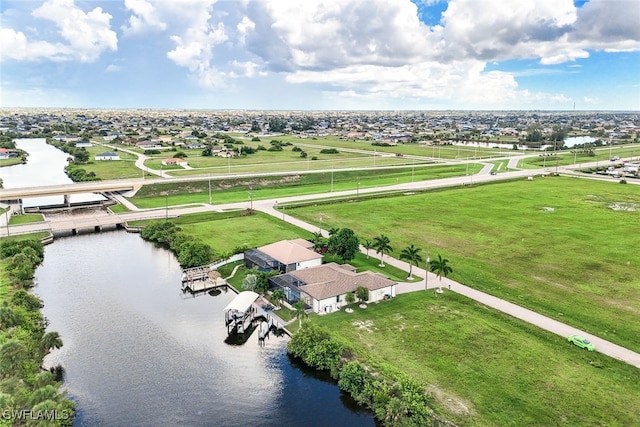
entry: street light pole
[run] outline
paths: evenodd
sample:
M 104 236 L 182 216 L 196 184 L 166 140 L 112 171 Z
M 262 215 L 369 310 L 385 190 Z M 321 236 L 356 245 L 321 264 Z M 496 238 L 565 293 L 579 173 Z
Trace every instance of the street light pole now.
M 334 188 L 333 183 L 334 183 L 333 178 L 334 178 L 333 171 L 334 173 L 333 169 L 333 165 L 332 163 L 331 176 L 331 190 L 330 190 L 332 193 Z
M 209 198 L 209 202 L 210 206 L 212 204 L 211 187 L 211 180 L 209 177 L 208 184 Z
M 168 193 L 165 192 L 165 221 L 168 220 Z
M 428 253 L 426 260 L 425 280 L 425 292 L 428 288 L 428 275 L 430 259 L 429 255 Z
M 557 141 L 558 140 L 554 139 L 554 154 L 556 162 L 555 169 L 555 174 L 557 177 L 558 171 L 558 162 L 557 145 Z
M 357 181 L 357 187 L 356 200 L 360 199 L 359 198 L 359 189 L 360 183 L 361 182 Z

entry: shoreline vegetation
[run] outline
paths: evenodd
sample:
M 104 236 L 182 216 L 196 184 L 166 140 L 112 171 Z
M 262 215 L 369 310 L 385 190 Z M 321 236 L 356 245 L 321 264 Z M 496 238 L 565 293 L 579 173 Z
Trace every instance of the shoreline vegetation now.
M 47 370 L 42 366 L 44 358 L 51 350 L 62 347 L 62 340 L 56 331 L 46 331 L 47 322 L 40 310 L 43 306 L 42 301 L 29 290 L 32 286 L 35 269 L 44 260 L 44 249 L 42 243 L 35 239 L 4 239 L 0 244 L 0 296 L 2 300 L 0 308 L 0 407 L 3 411 L 0 426 L 25 425 L 69 426 L 73 424 L 74 404 L 61 389 L 63 369 L 60 365 Z

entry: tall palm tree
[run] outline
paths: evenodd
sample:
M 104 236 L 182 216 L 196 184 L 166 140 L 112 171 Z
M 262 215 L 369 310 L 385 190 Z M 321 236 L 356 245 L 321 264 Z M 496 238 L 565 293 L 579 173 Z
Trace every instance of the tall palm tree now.
M 438 292 L 442 292 L 441 283 L 441 279 L 443 275 L 446 278 L 449 274 L 453 272 L 452 268 L 448 264 L 449 260 L 445 258 L 444 260 L 439 253 L 438 258 L 434 260 L 431 260 L 430 267 L 432 272 L 436 273 L 440 283 Z
M 400 257 L 401 260 L 405 260 L 409 263 L 410 267 L 409 275 L 408 280 L 413 280 L 412 269 L 413 265 L 416 265 L 423 260 L 420 254 L 421 248 L 416 248 L 413 244 L 401 250 Z
M 373 246 L 376 250 L 376 254 L 381 254 L 380 262 L 379 267 L 385 267 L 383 260 L 384 254 L 392 251 L 393 250 L 390 244 L 390 240 L 386 235 L 381 234 L 380 236 L 374 238 Z
M 293 318 L 298 319 L 299 324 L 299 328 L 300 328 L 302 324 L 302 320 L 308 318 L 308 314 L 305 310 L 305 304 L 300 300 L 291 306 L 294 308 L 293 317 Z
M 373 243 L 371 240 L 367 239 L 362 244 L 365 249 L 366 249 L 366 258 L 369 259 L 369 250 L 373 248 Z

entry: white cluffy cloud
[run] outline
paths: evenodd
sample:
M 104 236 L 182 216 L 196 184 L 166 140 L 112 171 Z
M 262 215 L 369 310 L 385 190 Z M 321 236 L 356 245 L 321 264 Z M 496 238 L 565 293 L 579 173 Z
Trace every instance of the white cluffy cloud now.
M 130 35 L 144 33 L 148 31 L 162 31 L 167 28 L 167 24 L 161 20 L 152 2 L 145 0 L 125 0 L 125 7 L 129 10 L 131 10 L 133 14 L 129 19 L 127 26 L 122 26 L 123 34 Z
M 501 0 L 450 0 L 438 25 L 428 26 L 420 21 L 417 6 L 409 0 L 384 1 L 346 0 L 307 0 L 303 2 L 287 2 L 275 0 L 247 0 L 244 4 L 245 15 L 238 27 L 241 44 L 262 60 L 266 69 L 284 74 L 286 81 L 299 84 L 313 83 L 336 92 L 378 97 L 461 100 L 473 103 L 508 102 L 517 98 L 525 101 L 538 102 L 542 99 L 552 103 L 567 102 L 563 94 L 532 93 L 518 88 L 515 74 L 511 72 L 486 72 L 486 65 L 491 62 L 515 59 L 537 59 L 543 65 L 558 64 L 588 58 L 590 50 L 640 50 L 640 27 L 626 8 L 633 7 L 633 2 L 592 0 L 579 9 L 572 0 L 547 0 L 525 1 Z M 422 4 L 431 5 L 436 1 L 422 0 Z
M 56 42 L 41 40 L 33 41 L 28 39 L 24 33 L 10 28 L 4 28 L 0 30 L 0 40 L 3 47 L 3 57 L 17 60 L 26 61 L 45 59 L 56 61 L 78 60 L 82 62 L 93 62 L 106 50 L 117 51 L 117 34 L 110 29 L 111 15 L 97 7 L 86 13 L 75 5 L 74 0 L 48 0 L 32 12 L 32 16 L 53 22 L 57 28 L 57 35 L 63 40 Z

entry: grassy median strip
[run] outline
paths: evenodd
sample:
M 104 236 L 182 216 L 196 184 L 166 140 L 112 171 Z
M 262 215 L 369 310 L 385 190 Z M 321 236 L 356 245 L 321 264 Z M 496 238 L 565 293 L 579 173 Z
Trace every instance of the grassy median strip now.
M 209 203 L 209 185 L 211 185 L 211 200 L 213 204 L 221 204 L 245 201 L 249 204 L 250 196 L 255 200 L 331 192 L 332 188 L 334 192 L 349 190 L 353 191 L 380 186 L 387 186 L 415 181 L 444 178 L 464 175 L 467 171 L 467 165 L 440 165 L 435 166 L 395 169 L 381 169 L 361 171 L 340 171 L 276 177 L 245 178 L 239 179 L 216 179 L 193 182 L 145 185 L 130 201 L 142 209 L 164 207 L 166 202 L 170 205 L 180 205 L 192 203 Z M 468 164 L 468 173 L 477 173 L 483 166 L 479 164 Z

